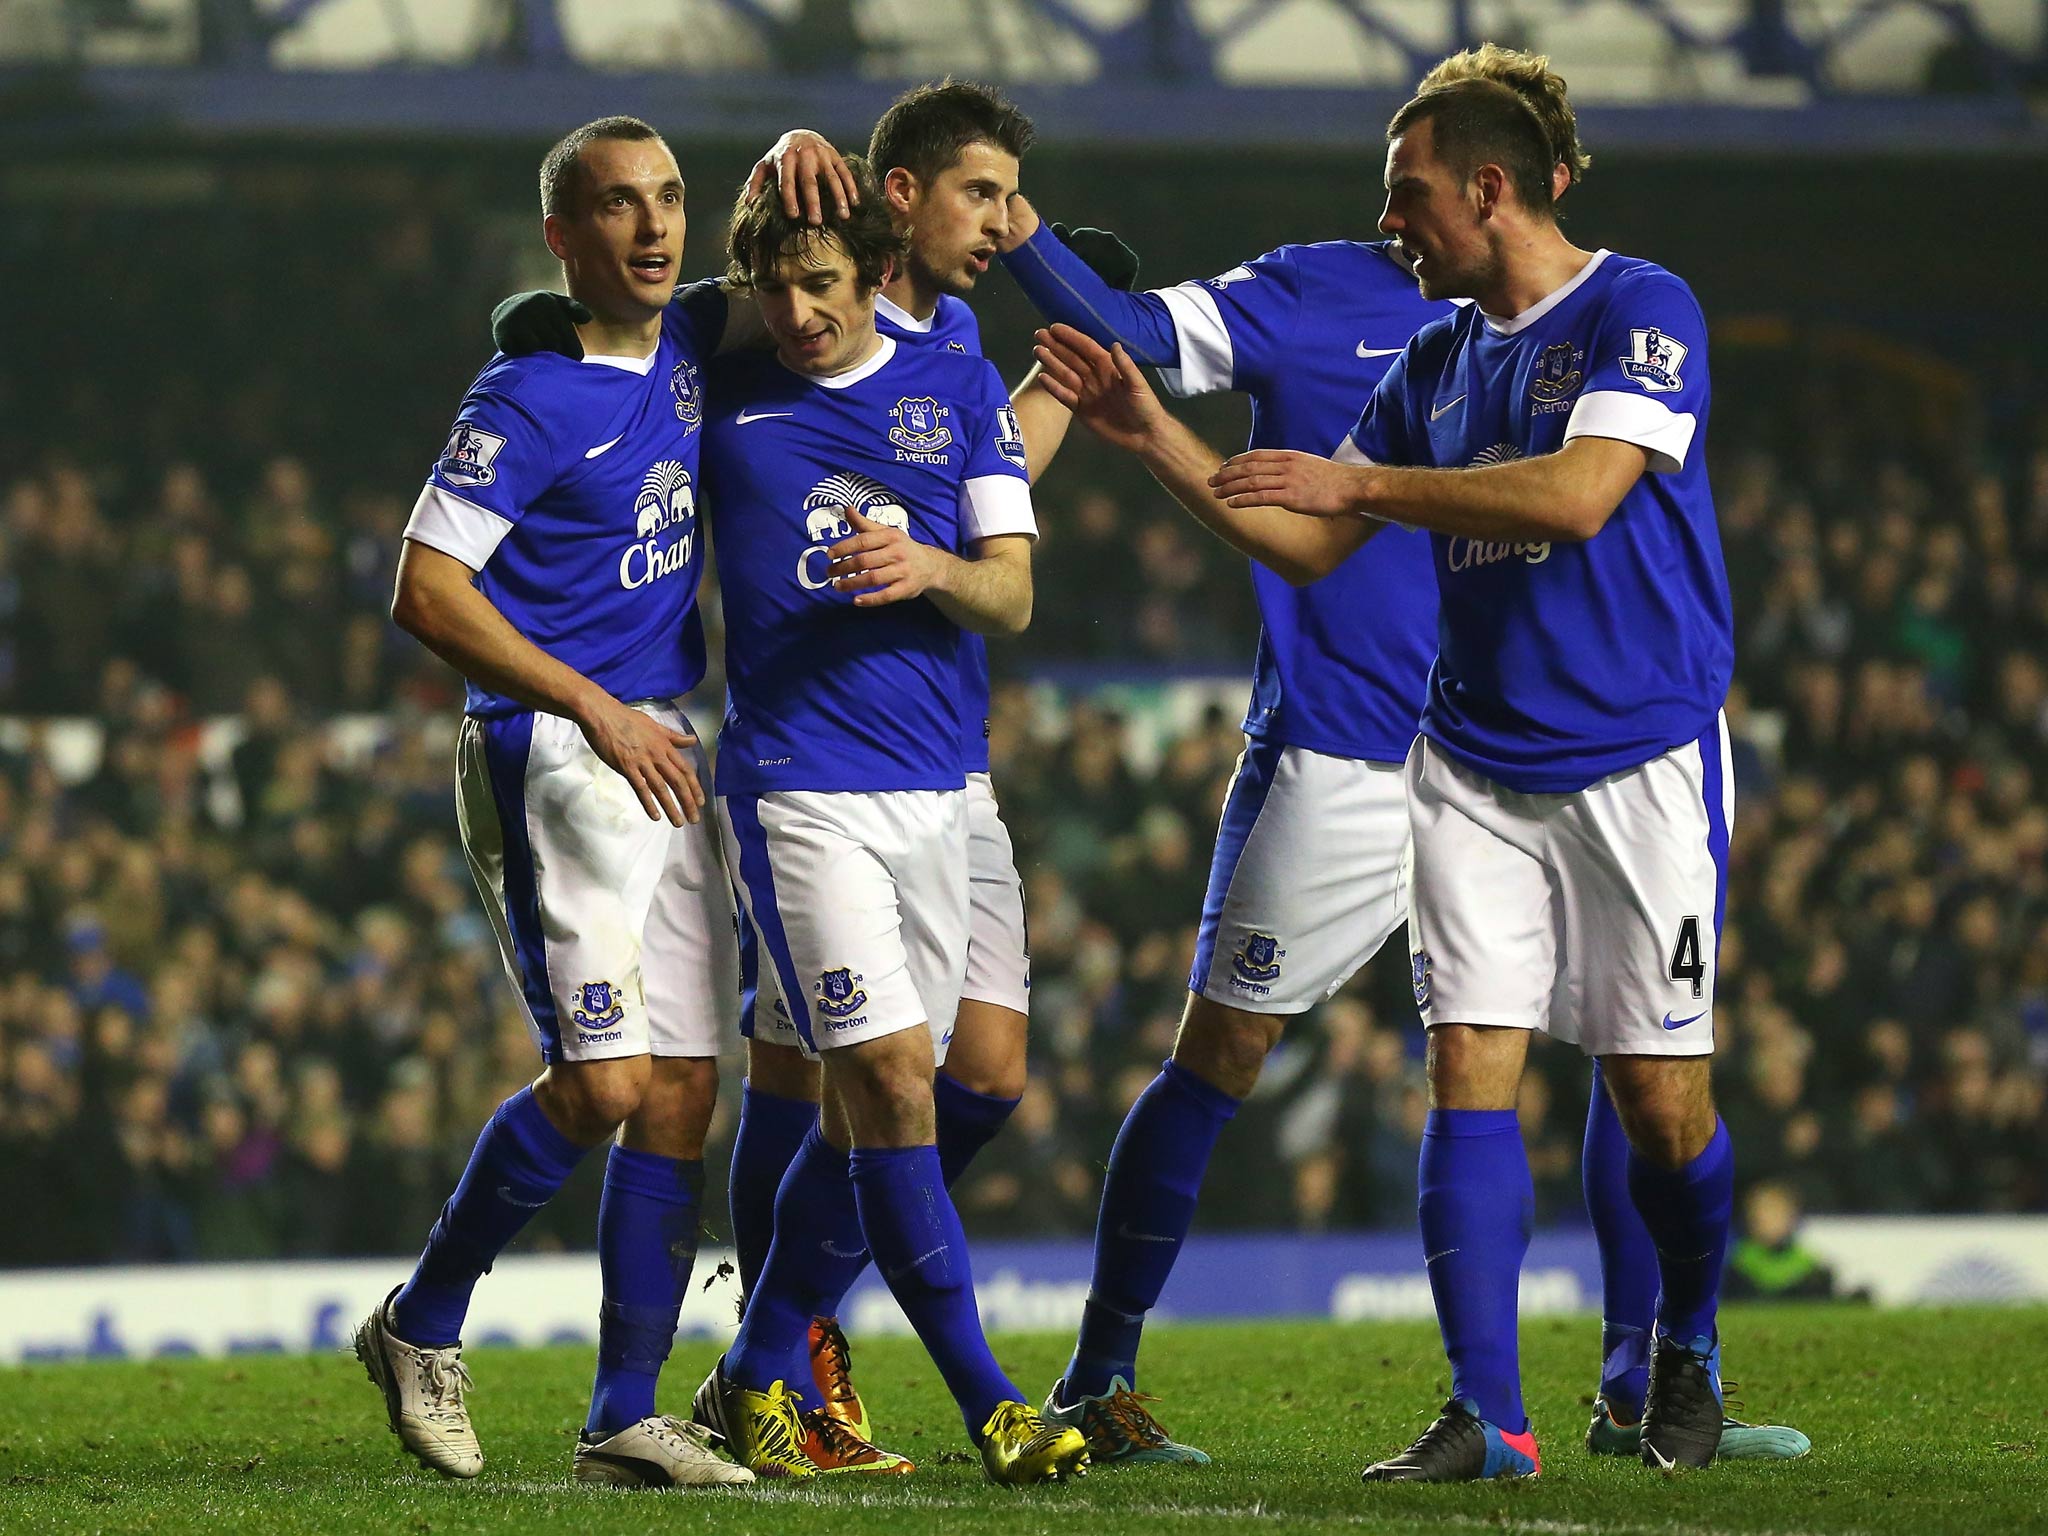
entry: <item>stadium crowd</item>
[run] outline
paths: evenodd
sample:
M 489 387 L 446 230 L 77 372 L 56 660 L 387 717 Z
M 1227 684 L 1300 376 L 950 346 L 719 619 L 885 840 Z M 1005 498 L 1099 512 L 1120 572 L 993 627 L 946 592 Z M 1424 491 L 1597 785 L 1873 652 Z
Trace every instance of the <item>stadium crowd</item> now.
M 460 689 L 385 618 L 404 491 L 282 456 L 235 468 L 169 455 L 154 472 L 56 454 L 0 483 L 0 1145 L 14 1216 L 0 1227 L 0 1265 L 392 1252 L 425 1231 L 489 1109 L 533 1071 L 533 1056 L 455 838 L 450 763 Z M 1736 742 L 1739 807 L 1717 1021 L 1721 1091 L 1745 1182 L 1768 1180 L 1810 1211 L 2048 1210 L 2048 456 L 2013 427 L 2008 452 L 1866 451 L 1829 426 L 1850 417 L 1843 371 L 1815 365 L 1798 390 L 1718 425 L 1717 486 L 1742 648 L 1728 720 Z M 1033 1083 L 1000 1156 L 982 1159 L 960 1199 L 973 1231 L 1084 1231 L 1114 1128 L 1169 1046 L 1180 1007 L 1217 810 L 1239 743 L 1234 713 L 1211 706 L 1178 731 L 1106 701 L 1169 688 L 1166 672 L 1244 675 L 1256 625 L 1239 562 L 1106 464 L 1095 487 L 1057 470 L 1043 491 L 1039 621 L 1024 641 L 999 648 L 993 770 L 1027 881 L 1035 962 Z M 1393 1226 L 1414 1220 L 1415 1154 L 1425 1110 L 1405 954 L 1386 954 L 1283 1042 L 1204 1193 L 1205 1225 Z M 1521 1104 L 1544 1221 L 1574 1222 L 1586 1069 L 1575 1051 L 1540 1048 Z M 540 1243 L 587 1242 L 597 1185 L 589 1168 L 537 1227 Z M 696 719 L 716 720 L 715 677 Z

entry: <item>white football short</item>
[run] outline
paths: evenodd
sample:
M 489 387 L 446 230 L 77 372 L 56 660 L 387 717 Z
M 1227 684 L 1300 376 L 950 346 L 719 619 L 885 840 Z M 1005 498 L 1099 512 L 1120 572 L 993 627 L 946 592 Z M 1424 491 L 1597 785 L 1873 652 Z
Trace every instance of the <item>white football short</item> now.
M 1416 853 L 1410 935 L 1414 992 L 1425 1021 L 1544 1030 L 1592 1055 L 1696 1056 L 1712 1053 L 1716 954 L 1724 910 L 1733 785 L 1724 721 L 1705 736 L 1572 794 L 1526 794 L 1506 789 L 1457 762 L 1427 739 L 1417 739 L 1406 768 Z
M 969 841 L 970 927 L 963 998 L 989 1003 L 1023 1014 L 1028 1014 L 1031 974 L 1028 932 L 1023 890 L 1010 835 L 1002 820 L 989 773 L 970 773 L 966 783 Z
M 751 1038 L 818 1052 L 926 1025 L 941 1063 L 951 1039 L 965 974 L 969 924 L 968 817 L 965 791 L 795 792 L 720 797 L 718 803 L 727 856 L 752 930 L 759 963 L 760 997 L 748 1023 Z
M 1328 998 L 1373 955 L 1406 917 L 1410 834 L 1402 766 L 1334 756 L 1276 743 L 1251 740 L 1239 760 L 1222 814 L 1189 985 L 1195 994 L 1251 1013 L 1295 1015 Z
M 542 1056 L 550 1063 L 638 1056 L 714 1057 L 740 976 L 732 892 L 710 818 L 680 828 L 649 818 L 630 784 L 596 756 L 573 721 L 543 712 L 493 719 L 465 718 L 457 747 L 458 816 L 464 851 Z M 677 704 L 649 702 L 634 706 L 665 724 L 689 732 L 690 723 Z M 702 747 L 692 749 L 700 781 L 710 782 Z

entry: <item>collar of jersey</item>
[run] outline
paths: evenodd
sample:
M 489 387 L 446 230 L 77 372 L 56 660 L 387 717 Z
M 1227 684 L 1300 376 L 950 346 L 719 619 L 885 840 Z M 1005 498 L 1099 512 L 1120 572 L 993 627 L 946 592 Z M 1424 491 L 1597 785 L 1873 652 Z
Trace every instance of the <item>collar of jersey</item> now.
M 876 299 L 877 312 L 901 328 L 912 332 L 927 333 L 933 329 L 937 315 L 936 306 L 932 315 L 920 320 L 879 292 Z
M 884 334 L 880 336 L 880 346 L 868 359 L 852 368 L 833 375 L 818 376 L 791 369 L 793 373 L 813 384 L 830 389 L 845 389 L 864 380 L 880 370 L 892 358 L 897 344 L 894 338 Z
M 612 367 L 644 376 L 650 372 L 659 349 L 657 344 L 656 352 L 642 358 L 621 355 L 595 354 L 586 353 L 582 362 Z
M 1612 253 L 1603 247 L 1594 253 L 1573 277 L 1532 306 L 1510 319 L 1503 320 L 1481 311 L 1481 315 L 1489 331 L 1498 336 L 1512 336 L 1534 324 L 1559 306 L 1582 286 Z

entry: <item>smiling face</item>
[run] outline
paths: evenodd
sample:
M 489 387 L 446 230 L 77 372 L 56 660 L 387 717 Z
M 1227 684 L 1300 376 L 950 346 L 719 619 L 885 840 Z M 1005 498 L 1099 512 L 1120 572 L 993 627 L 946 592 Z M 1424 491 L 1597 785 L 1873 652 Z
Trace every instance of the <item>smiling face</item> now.
M 818 377 L 841 373 L 866 357 L 876 343 L 874 287 L 862 287 L 854 262 L 836 235 L 826 233 L 798 240 L 779 254 L 770 272 L 756 276 L 752 285 L 764 320 L 784 364 L 798 371 Z
M 1385 176 L 1387 200 L 1377 228 L 1397 240 L 1400 255 L 1414 273 L 1425 299 L 1471 298 L 1497 277 L 1498 261 L 1481 214 L 1481 198 L 1474 179 L 1461 177 L 1434 152 L 1435 123 L 1425 118 L 1389 143 Z
M 1018 157 L 984 139 L 968 144 L 954 163 L 927 183 L 901 166 L 889 170 L 884 186 L 893 214 L 909 236 L 911 272 L 919 287 L 965 297 L 988 268 L 1009 228 L 1008 200 L 1018 187 L 1020 167 Z
M 673 156 L 661 140 L 594 139 L 578 152 L 578 182 L 564 210 L 547 216 L 544 227 L 550 249 L 563 262 L 570 292 L 602 319 L 616 323 L 642 322 L 661 313 L 675 289 L 685 239 L 684 186 Z

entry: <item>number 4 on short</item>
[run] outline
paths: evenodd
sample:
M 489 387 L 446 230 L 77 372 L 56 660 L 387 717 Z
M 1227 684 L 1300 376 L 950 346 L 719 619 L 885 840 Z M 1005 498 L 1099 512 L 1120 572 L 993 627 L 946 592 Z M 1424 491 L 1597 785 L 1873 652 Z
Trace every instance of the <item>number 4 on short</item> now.
M 1706 970 L 1702 956 L 1700 937 L 1700 921 L 1697 915 L 1689 915 L 1682 919 L 1671 954 L 1668 970 L 1670 980 L 1690 982 L 1692 995 L 1696 999 L 1702 998 Z

